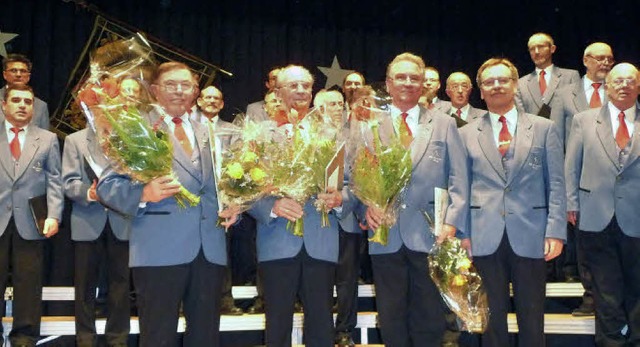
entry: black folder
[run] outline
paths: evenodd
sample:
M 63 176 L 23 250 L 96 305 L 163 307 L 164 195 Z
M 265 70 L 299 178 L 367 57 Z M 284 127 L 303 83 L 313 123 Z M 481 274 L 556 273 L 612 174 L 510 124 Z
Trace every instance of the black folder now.
M 44 225 L 47 218 L 48 213 L 47 202 L 47 198 L 46 194 L 44 194 L 39 196 L 33 197 L 28 200 L 31 213 L 38 231 L 42 235 L 44 236 Z

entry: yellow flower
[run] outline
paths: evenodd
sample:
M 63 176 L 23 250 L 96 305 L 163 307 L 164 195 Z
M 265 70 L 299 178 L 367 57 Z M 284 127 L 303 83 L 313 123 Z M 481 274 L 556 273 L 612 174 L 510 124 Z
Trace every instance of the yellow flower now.
M 240 179 L 244 175 L 244 171 L 241 164 L 236 162 L 227 165 L 226 170 L 227 168 L 227 173 L 231 178 L 236 179 Z
M 254 152 L 248 151 L 246 152 L 244 152 L 241 157 L 241 161 L 246 163 L 247 162 L 253 162 L 257 160 L 258 158 L 258 157 Z
M 466 282 L 466 280 L 463 275 L 455 275 L 453 279 L 453 285 L 456 286 L 461 286 L 465 284 Z
M 252 180 L 257 183 L 260 184 L 262 183 L 266 176 L 266 174 L 262 169 L 258 168 L 252 168 L 250 171 L 250 175 Z
M 466 258 L 459 260 L 458 268 L 460 271 L 464 271 L 469 269 L 471 265 L 471 261 L 467 258 Z

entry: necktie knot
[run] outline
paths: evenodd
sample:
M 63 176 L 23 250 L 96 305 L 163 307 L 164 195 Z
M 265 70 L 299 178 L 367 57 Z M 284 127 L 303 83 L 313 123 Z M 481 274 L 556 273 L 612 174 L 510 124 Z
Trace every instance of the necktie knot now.
M 543 78 L 545 77 L 546 73 L 546 71 L 545 70 L 541 70 L 540 73 L 540 77 Z
M 624 112 L 620 112 L 618 116 L 618 118 L 621 124 L 622 123 L 623 123 L 625 119 L 625 115 Z
M 408 113 L 404 112 L 401 114 L 401 115 L 404 122 L 406 122 L 407 116 L 408 118 Z
M 506 117 L 504 116 L 500 116 L 499 118 L 499 122 L 502 123 L 503 126 L 506 126 L 507 125 L 506 121 Z
M 10 129 L 16 136 L 20 133 L 19 132 L 23 131 L 23 128 L 13 127 L 11 127 Z
M 181 117 L 172 117 L 172 122 L 177 125 L 179 126 L 182 125 L 183 121 Z
M 462 113 L 461 109 L 457 109 L 456 111 L 456 115 L 460 118 L 461 117 L 461 113 Z
M 593 83 L 591 84 L 594 89 L 589 103 L 590 108 L 595 108 L 603 106 L 601 100 L 598 89 L 602 84 L 602 83 Z

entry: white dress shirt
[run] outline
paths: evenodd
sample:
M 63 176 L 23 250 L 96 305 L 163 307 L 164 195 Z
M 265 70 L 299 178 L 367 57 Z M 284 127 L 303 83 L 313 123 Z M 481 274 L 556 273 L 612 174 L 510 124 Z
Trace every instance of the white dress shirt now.
M 518 114 L 516 107 L 515 106 L 504 115 L 506 119 L 507 123 L 507 127 L 512 137 L 515 136 Z M 497 148 L 499 143 L 499 134 L 502 128 L 502 124 L 499 120 L 500 115 L 490 112 L 489 111 L 492 128 L 494 138 Z

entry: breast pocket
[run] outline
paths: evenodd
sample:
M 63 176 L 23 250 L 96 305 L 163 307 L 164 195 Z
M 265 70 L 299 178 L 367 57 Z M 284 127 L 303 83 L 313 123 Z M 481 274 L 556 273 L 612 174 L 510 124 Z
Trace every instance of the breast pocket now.
M 536 170 L 536 171 L 541 169 L 543 164 L 544 164 L 544 148 L 540 147 L 532 147 L 527 160 L 527 165 L 530 170 Z

